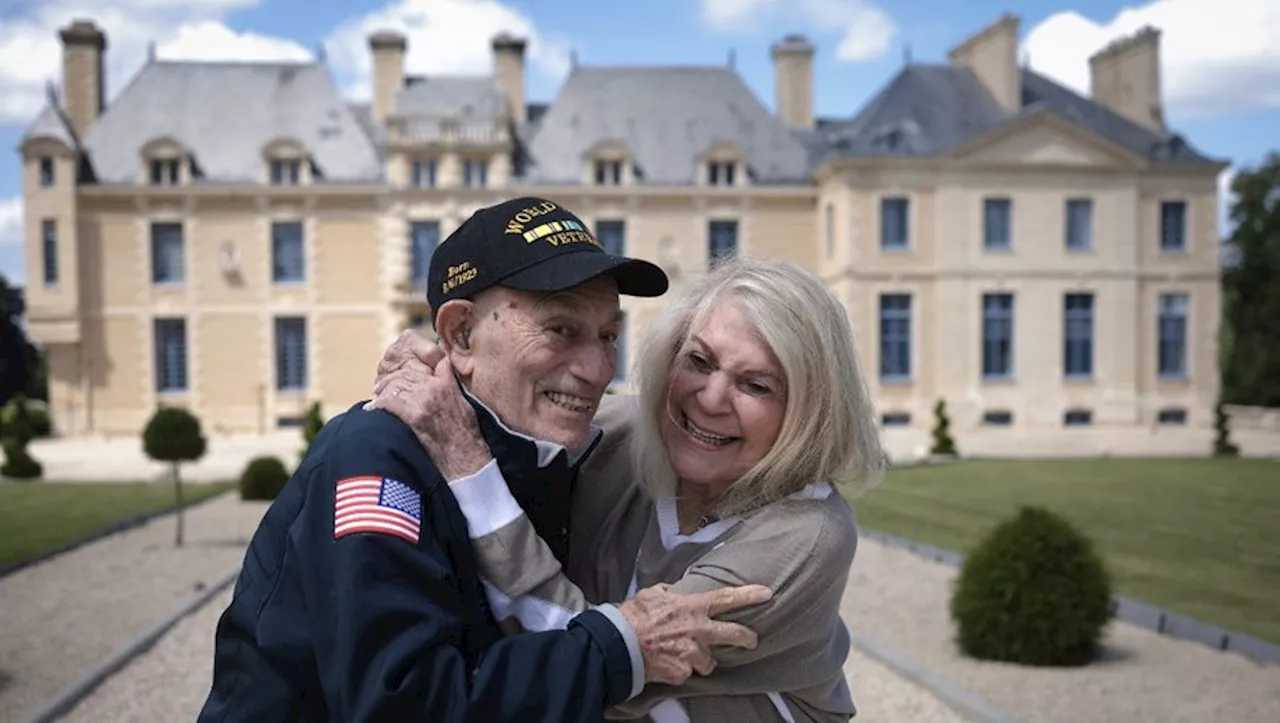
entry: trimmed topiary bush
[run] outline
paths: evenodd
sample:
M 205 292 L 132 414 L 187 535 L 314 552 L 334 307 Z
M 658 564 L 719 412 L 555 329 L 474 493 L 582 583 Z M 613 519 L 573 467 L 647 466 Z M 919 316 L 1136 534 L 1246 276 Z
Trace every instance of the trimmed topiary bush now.
M 28 400 L 22 395 L 15 395 L 0 411 L 0 440 L 13 440 L 25 444 L 36 438 L 48 436 L 50 424 L 47 411 L 44 407 Z
M 1230 436 L 1229 419 L 1223 405 L 1220 401 L 1215 407 L 1215 418 L 1214 422 L 1215 438 L 1213 444 L 1213 456 L 1218 457 L 1234 457 L 1239 456 L 1239 447 L 1231 441 Z
M 930 454 L 941 456 L 957 456 L 958 452 L 953 438 L 950 433 L 950 422 L 944 399 L 939 399 L 934 406 L 935 424 L 932 432 L 933 439 Z
M 0 429 L 0 448 L 3 452 L 4 461 L 0 466 L 0 476 L 14 479 L 29 480 L 40 478 L 43 474 L 43 467 L 27 450 L 30 441 L 38 436 L 38 419 L 31 412 L 32 406 L 21 394 L 11 399 L 0 414 L 4 424 Z
M 4 462 L 0 467 L 0 476 L 14 479 L 31 480 L 40 478 L 43 473 L 42 465 L 26 450 L 26 443 L 15 440 L 4 440 L 2 445 L 4 456 Z
M 304 440 L 304 446 L 302 450 L 301 455 L 304 459 L 311 446 L 325 424 L 322 414 L 320 402 L 312 402 L 305 416 L 302 433 Z
M 199 460 L 207 450 L 207 441 L 202 434 L 199 420 L 185 408 L 160 408 L 153 415 L 143 431 L 143 445 L 145 454 L 153 460 L 170 463 L 172 467 L 172 479 L 175 491 L 177 528 L 176 533 L 176 546 L 182 547 L 184 526 L 182 485 L 180 475 L 180 463 Z
M 48 437 L 51 433 L 51 421 L 47 405 L 39 400 L 31 400 L 20 394 L 15 396 L 0 409 L 0 440 L 20 438 L 25 442 L 33 439 Z
M 273 456 L 256 457 L 248 463 L 241 476 L 239 486 L 241 498 L 245 500 L 261 500 L 270 501 L 275 499 L 291 477 L 281 460 Z
M 1079 666 L 1096 658 L 1105 628 L 1113 614 L 1111 577 L 1091 541 L 1059 516 L 1037 507 L 1023 507 L 1017 516 L 996 526 L 966 559 L 951 598 L 950 613 L 957 630 L 957 642 L 962 652 L 972 658 L 1036 666 Z

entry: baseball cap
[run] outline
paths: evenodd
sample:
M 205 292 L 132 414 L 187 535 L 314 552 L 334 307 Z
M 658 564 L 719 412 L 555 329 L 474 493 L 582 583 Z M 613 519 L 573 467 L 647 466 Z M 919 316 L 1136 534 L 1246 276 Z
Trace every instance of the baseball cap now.
M 620 295 L 655 297 L 667 292 L 669 281 L 661 268 L 647 261 L 609 254 L 582 221 L 571 212 L 550 200 L 534 197 L 520 197 L 478 210 L 442 242 L 433 253 L 428 274 L 427 300 L 433 312 L 449 300 L 470 298 L 481 291 L 496 285 L 533 292 L 555 292 L 577 286 L 605 273 L 617 280 Z

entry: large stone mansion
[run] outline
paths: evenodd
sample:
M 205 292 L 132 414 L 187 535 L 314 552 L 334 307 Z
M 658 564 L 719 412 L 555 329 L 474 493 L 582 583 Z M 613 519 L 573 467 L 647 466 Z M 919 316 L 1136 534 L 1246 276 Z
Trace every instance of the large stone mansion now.
M 1203 155 L 1163 121 L 1158 32 L 1145 30 L 1093 55 L 1091 98 L 1083 97 L 1018 63 L 1019 19 L 1006 15 L 953 48 L 944 64 L 907 63 L 873 98 L 839 118 L 814 118 L 812 44 L 796 35 L 774 44 L 775 97 L 772 109 L 755 96 L 731 66 L 574 67 L 550 103 L 525 99 L 525 42 L 505 34 L 492 39 L 493 73 L 474 77 L 406 76 L 404 36 L 372 34 L 373 94 L 369 104 L 344 100 L 324 63 L 147 62 L 110 103 L 104 94 L 105 35 L 90 21 L 64 28 L 61 93 L 32 122 L 21 145 L 29 333 L 49 351 L 52 420 L 61 435 L 136 434 L 158 404 L 185 404 L 212 433 L 263 432 L 297 424 L 312 400 L 332 415 L 366 395 L 384 345 L 425 314 L 424 276 L 433 247 L 475 209 L 521 193 L 548 196 L 579 212 L 608 247 L 656 261 L 671 273 L 675 289 L 718 257 L 738 254 L 790 258 L 816 271 L 846 305 L 885 427 L 929 428 L 934 401 L 946 398 L 955 429 L 1205 425 L 1217 396 L 1219 295 L 1216 178 L 1225 163 Z M 624 299 L 629 321 L 617 382 L 626 387 L 628 354 L 662 300 Z

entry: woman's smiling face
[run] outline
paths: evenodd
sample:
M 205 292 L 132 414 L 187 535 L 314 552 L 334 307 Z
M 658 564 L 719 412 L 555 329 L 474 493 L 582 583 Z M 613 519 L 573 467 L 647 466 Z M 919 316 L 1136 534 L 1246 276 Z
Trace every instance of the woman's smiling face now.
M 718 497 L 768 453 L 779 436 L 786 408 L 787 390 L 783 371 L 775 355 L 732 298 L 722 299 L 681 348 L 674 363 L 667 400 L 667 413 L 660 422 L 663 441 L 678 480 L 705 487 L 711 497 Z

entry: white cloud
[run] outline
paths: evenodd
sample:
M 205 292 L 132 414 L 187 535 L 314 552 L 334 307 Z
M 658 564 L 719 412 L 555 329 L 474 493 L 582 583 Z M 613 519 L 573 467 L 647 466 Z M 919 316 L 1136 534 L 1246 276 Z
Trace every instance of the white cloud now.
M 751 33 L 779 28 L 798 29 L 824 34 L 838 34 L 840 38 L 836 45 L 835 58 L 844 61 L 863 61 L 876 59 L 887 52 L 898 30 L 892 20 L 883 9 L 866 0 L 701 0 L 703 20 L 713 29 L 724 32 Z
M 267 61 L 276 60 L 307 61 L 314 58 L 314 54 L 294 41 L 247 32 L 239 33 L 216 21 L 204 21 L 196 24 L 181 26 L 168 41 L 157 46 L 157 57 L 163 59 L 197 61 L 214 61 L 232 59 L 248 61 Z
M 1231 185 L 1238 172 L 1236 168 L 1227 168 L 1221 172 L 1217 180 L 1217 185 L 1219 205 L 1219 235 L 1223 239 L 1233 231 L 1230 217 L 1231 206 L 1236 199 L 1231 189 Z
M 7 199 L 0 199 L 0 247 L 7 246 L 21 246 L 23 242 L 23 211 L 22 200 L 20 196 L 15 196 Z
M 108 99 L 122 87 L 145 60 L 150 43 L 156 43 L 158 57 L 168 59 L 304 59 L 311 54 L 295 41 L 233 31 L 220 22 L 227 11 L 255 6 L 261 0 L 51 0 L 32 6 L 31 14 L 0 20 L 0 123 L 29 123 L 45 102 L 45 87 L 49 80 L 61 85 L 61 43 L 57 33 L 74 19 L 91 18 L 108 36 L 106 77 Z
M 13 285 L 23 285 L 25 276 L 25 254 L 23 246 L 23 209 L 20 196 L 0 200 L 0 276 Z
M 405 34 L 408 45 L 404 71 L 408 74 L 476 74 L 489 72 L 492 67 L 491 38 L 503 30 L 526 39 L 528 58 L 534 69 L 552 78 L 559 78 L 568 72 L 570 51 L 566 43 L 539 31 L 532 20 L 520 11 L 494 0 L 397 0 L 373 12 L 344 22 L 324 41 L 330 62 L 352 96 L 366 100 L 370 94 L 371 57 L 367 37 L 380 30 L 392 30 Z
M 1280 4 L 1274 0 L 1160 0 L 1125 9 L 1101 25 L 1070 11 L 1054 14 L 1027 33 L 1024 44 L 1033 68 L 1087 95 L 1090 86 L 1088 57 L 1113 40 L 1133 33 L 1146 24 L 1161 29 L 1161 73 L 1166 105 L 1181 115 L 1204 116 L 1254 108 L 1280 107 L 1280 43 L 1276 42 L 1275 30 L 1280 27 Z

